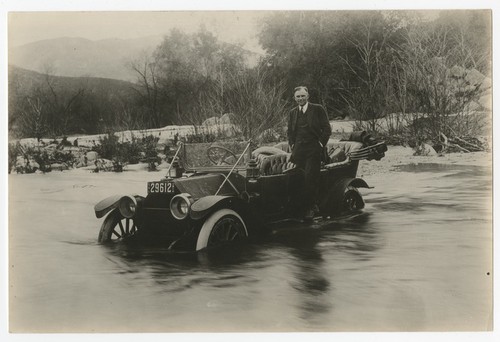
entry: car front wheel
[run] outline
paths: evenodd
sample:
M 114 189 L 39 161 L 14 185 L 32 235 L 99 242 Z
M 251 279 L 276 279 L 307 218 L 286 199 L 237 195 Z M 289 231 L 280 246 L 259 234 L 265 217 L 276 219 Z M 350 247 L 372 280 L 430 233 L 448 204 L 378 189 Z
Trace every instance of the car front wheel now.
M 240 215 L 233 210 L 229 209 L 222 209 L 213 213 L 204 223 L 198 236 L 196 250 L 200 250 L 206 248 L 214 247 L 245 239 L 248 237 L 248 232 L 245 224 Z
M 116 241 L 125 239 L 132 236 L 137 232 L 137 228 L 135 220 L 132 218 L 124 218 L 118 210 L 114 210 L 113 212 L 109 213 L 102 225 L 99 233 L 98 240 L 99 243 L 104 243 Z

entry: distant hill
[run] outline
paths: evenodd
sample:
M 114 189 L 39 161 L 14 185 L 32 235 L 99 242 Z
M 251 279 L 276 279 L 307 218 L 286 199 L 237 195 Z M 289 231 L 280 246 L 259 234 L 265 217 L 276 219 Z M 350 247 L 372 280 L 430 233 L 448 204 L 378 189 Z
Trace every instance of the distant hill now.
M 114 79 L 98 77 L 77 77 L 55 76 L 50 76 L 56 91 L 59 90 L 71 91 L 80 88 L 84 88 L 91 93 L 98 93 L 109 92 L 116 95 L 129 96 L 133 90 L 135 84 L 131 82 Z M 21 68 L 9 64 L 8 73 L 9 95 L 27 95 L 31 94 L 31 89 L 43 86 L 46 81 L 47 75 L 34 71 Z
M 39 98 L 44 106 L 48 106 L 50 102 L 54 103 L 54 99 L 48 85 L 50 84 L 58 98 L 60 104 L 67 105 L 72 97 L 79 93 L 79 102 L 74 104 L 71 111 L 72 118 L 68 118 L 74 124 L 71 133 L 97 133 L 100 120 L 108 120 L 135 101 L 136 95 L 133 83 L 114 79 L 90 77 L 72 77 L 50 76 L 10 65 L 8 72 L 8 92 L 9 108 L 8 112 L 9 122 L 9 137 L 21 137 L 26 136 L 21 127 L 28 97 L 34 99 Z M 53 121 L 57 122 L 66 118 L 54 116 Z M 51 112 L 45 115 L 53 116 L 58 114 Z
M 79 77 L 83 76 L 109 78 L 128 81 L 136 81 L 137 75 L 129 66 L 130 62 L 152 52 L 162 41 L 162 36 L 151 36 L 137 39 L 109 39 L 94 41 L 82 38 L 71 38 L 67 37 L 38 41 L 9 49 L 9 65 L 14 65 L 18 67 L 43 73 L 49 73 L 54 75 L 63 76 Z M 252 51 L 244 50 L 248 66 L 256 65 L 261 55 Z
M 54 75 L 79 77 L 83 76 L 109 78 L 130 81 L 136 81 L 136 75 L 127 64 L 131 61 L 138 58 L 145 53 L 150 54 L 161 42 L 163 36 L 151 36 L 137 39 L 109 39 L 94 41 L 82 38 L 72 38 L 68 37 L 38 41 L 9 49 L 9 65 L 14 65 L 22 68 L 44 73 L 48 71 Z

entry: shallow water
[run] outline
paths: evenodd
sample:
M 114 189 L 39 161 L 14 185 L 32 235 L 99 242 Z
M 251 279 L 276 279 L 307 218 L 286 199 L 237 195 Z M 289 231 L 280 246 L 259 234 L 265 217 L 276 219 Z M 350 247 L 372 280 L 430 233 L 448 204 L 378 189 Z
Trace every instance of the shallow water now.
M 93 204 L 107 196 L 119 192 L 145 193 L 145 181 L 162 178 L 158 173 L 89 174 L 80 172 L 9 176 L 10 310 L 10 330 L 27 332 L 266 331 L 426 331 L 491 329 L 492 311 L 492 279 L 491 172 L 485 167 L 429 164 L 403 166 L 395 173 L 365 177 L 366 181 L 376 189 L 362 190 L 367 205 L 361 215 L 336 221 L 320 221 L 305 225 L 296 223 L 274 227 L 273 233 L 258 242 L 208 253 L 171 253 L 160 247 L 118 244 L 110 247 L 96 244 L 100 222 L 93 214 Z

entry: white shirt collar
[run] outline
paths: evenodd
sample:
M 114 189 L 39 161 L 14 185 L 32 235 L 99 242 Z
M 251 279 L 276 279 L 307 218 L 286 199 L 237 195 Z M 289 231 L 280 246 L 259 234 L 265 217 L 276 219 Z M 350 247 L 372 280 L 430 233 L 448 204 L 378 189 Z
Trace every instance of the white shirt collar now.
M 304 114 L 307 110 L 308 106 L 308 102 L 305 102 L 307 103 L 303 106 L 302 107 L 302 111 Z M 300 110 L 300 104 L 299 106 L 299 112 Z

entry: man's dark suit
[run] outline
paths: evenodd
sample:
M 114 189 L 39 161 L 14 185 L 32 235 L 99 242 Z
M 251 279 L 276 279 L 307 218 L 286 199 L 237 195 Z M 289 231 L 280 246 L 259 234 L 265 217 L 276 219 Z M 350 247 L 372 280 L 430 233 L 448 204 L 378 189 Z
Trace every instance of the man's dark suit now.
M 311 132 L 316 138 L 318 142 L 320 142 L 324 146 L 326 145 L 331 134 L 331 129 L 326 111 L 321 105 L 312 103 L 309 102 L 307 110 L 304 114 L 306 115 Z M 296 141 L 295 141 L 297 130 L 297 120 L 299 113 L 299 105 L 290 111 L 288 126 L 288 141 L 291 149 L 295 145 Z
M 297 167 L 304 170 L 305 174 L 305 203 L 307 210 L 315 204 L 319 187 L 319 183 L 321 160 L 323 149 L 326 145 L 331 134 L 331 129 L 326 111 L 322 106 L 318 104 L 308 103 L 306 113 L 299 112 L 299 105 L 290 111 L 288 126 L 288 139 L 289 145 L 292 150 L 291 162 L 295 163 Z M 298 127 L 298 120 L 306 124 L 306 126 Z M 305 120 L 299 120 L 299 115 L 305 115 Z M 296 139 L 299 134 L 303 140 Z M 298 134 L 299 129 L 303 130 Z

